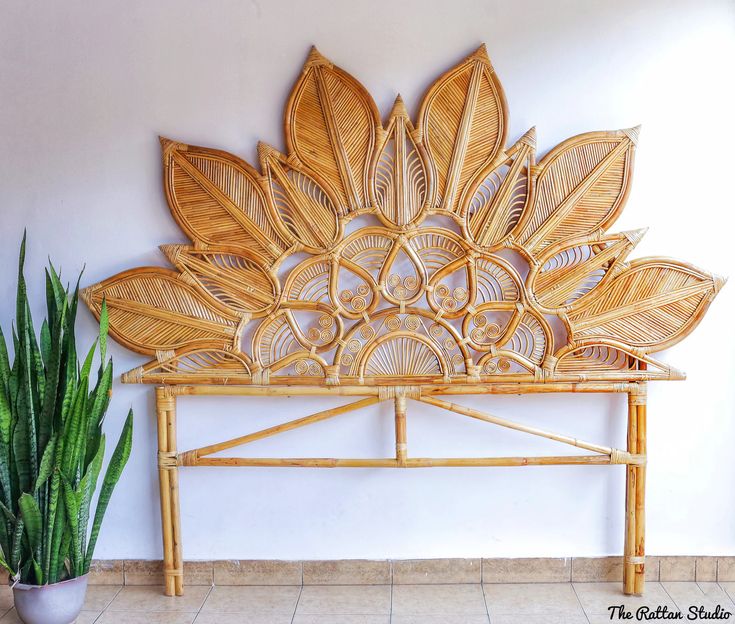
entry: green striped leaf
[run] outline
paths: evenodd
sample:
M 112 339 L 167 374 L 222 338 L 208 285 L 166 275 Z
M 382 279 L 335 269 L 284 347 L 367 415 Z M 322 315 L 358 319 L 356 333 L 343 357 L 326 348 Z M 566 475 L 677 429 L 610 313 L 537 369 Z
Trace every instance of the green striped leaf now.
M 105 447 L 105 438 L 102 436 L 96 453 L 92 460 L 89 464 L 87 470 L 82 478 L 78 489 L 80 498 L 78 513 L 79 531 L 82 553 L 86 550 L 85 543 L 89 521 L 91 499 L 96 488 L 104 457 Z M 80 565 L 86 565 L 83 560 Z
M 88 379 L 84 376 L 76 392 L 71 412 L 64 425 L 64 434 L 65 441 L 64 452 L 61 465 L 62 473 L 68 477 L 72 476 L 72 474 L 77 464 L 80 451 L 80 435 L 83 430 L 86 434 L 86 429 L 82 429 L 84 425 L 87 397 Z
M 129 458 L 132 445 L 133 419 L 133 413 L 130 409 L 123 427 L 117 444 L 107 468 L 100 492 L 91 533 L 86 553 L 84 568 L 85 574 L 89 569 L 101 525 L 113 491 Z
M 8 387 L 11 370 L 5 337 L 0 326 L 0 381 L 2 384 L 2 390 L 6 392 L 10 389 Z
M 49 501 L 49 513 L 46 526 L 47 530 L 47 537 L 50 533 L 51 538 L 46 540 L 50 547 L 45 554 L 44 563 L 44 572 L 48 578 L 50 583 L 55 583 L 58 579 L 59 560 L 63 561 L 66 552 L 62 545 L 64 530 L 67 525 L 66 514 L 63 497 L 59 495 L 61 488 L 61 475 L 57 470 L 53 476 L 51 482 Z
M 80 373 L 80 378 L 89 377 L 93 360 L 97 345 L 97 340 L 95 340 L 88 353 L 85 359 Z
M 5 551 L 0 550 L 0 566 L 8 572 L 11 577 L 14 576 L 15 572 L 10 566 L 6 559 Z
M 19 500 L 19 508 L 25 527 L 25 531 L 32 553 L 32 559 L 37 560 L 41 558 L 41 554 L 42 532 L 43 522 L 40 509 L 36 500 L 31 494 L 23 493 Z M 44 580 L 41 573 L 37 578 L 38 584 L 42 584 Z
M 49 441 L 44 451 L 39 467 L 38 475 L 35 482 L 34 491 L 38 492 L 43 485 L 47 482 L 51 475 L 54 468 L 54 464 L 56 453 L 57 438 L 55 434 Z
M 31 465 L 29 442 L 31 436 L 29 430 L 29 418 L 22 415 L 28 412 L 26 405 L 26 395 L 23 393 L 19 393 L 17 404 L 17 413 L 21 415 L 17 420 L 12 432 L 12 453 L 14 462 L 15 473 L 18 485 L 18 491 L 27 492 L 31 490 L 35 471 Z
M 87 444 L 85 462 L 87 465 L 92 459 L 97 451 L 100 441 L 102 422 L 110 401 L 113 376 L 113 367 L 112 360 L 109 360 L 90 398 L 92 402 L 92 406 L 89 414 L 87 426 Z
M 19 570 L 20 566 L 21 550 L 23 540 L 24 528 L 24 522 L 22 518 L 18 518 L 16 522 L 13 536 L 11 552 L 10 567 L 14 570 Z
M 78 497 L 70 481 L 62 474 L 62 485 L 64 496 L 65 507 L 71 535 L 72 553 L 72 570 L 77 574 L 77 567 L 82 559 L 81 544 L 79 533 L 79 502 Z
M 2 487 L 2 499 L 6 506 L 11 507 L 14 499 L 12 489 L 12 483 L 10 474 L 11 456 L 11 437 L 12 415 L 10 405 L 3 389 L 0 389 L 0 487 Z

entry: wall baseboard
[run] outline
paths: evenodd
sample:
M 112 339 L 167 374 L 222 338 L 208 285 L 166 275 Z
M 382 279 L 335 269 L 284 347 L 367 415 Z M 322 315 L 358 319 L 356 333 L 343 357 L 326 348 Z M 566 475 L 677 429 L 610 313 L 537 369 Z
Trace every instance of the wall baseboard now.
M 438 584 L 471 583 L 594 582 L 622 580 L 622 557 L 531 558 L 471 558 L 392 560 L 330 560 L 316 561 L 246 560 L 184 561 L 184 585 L 328 585 L 351 584 Z M 646 580 L 653 581 L 735 581 L 735 556 L 648 556 L 646 560 Z M 101 585 L 159 585 L 163 583 L 163 565 L 161 560 L 94 560 L 91 569 L 90 583 Z

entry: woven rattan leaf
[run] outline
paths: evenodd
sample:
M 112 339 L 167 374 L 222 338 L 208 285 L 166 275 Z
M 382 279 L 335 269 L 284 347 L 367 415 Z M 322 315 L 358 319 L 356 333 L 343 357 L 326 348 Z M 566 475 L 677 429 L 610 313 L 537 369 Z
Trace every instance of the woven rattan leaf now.
M 553 149 L 539 164 L 539 173 L 537 178 L 532 211 L 515 235 L 516 241 L 530 254 L 535 254 L 548 246 L 565 239 L 607 229 L 617 218 L 622 209 L 629 190 L 633 163 L 633 155 L 638 135 L 638 128 L 611 132 L 593 132 L 573 137 Z
M 457 211 L 462 192 L 472 177 L 494 160 L 504 146 L 507 132 L 507 118 L 504 93 L 491 65 L 484 45 L 464 61 L 440 77 L 431 87 L 424 98 L 419 115 L 419 128 L 424 144 L 432 159 L 436 174 L 438 208 L 451 213 Z
M 573 339 L 608 338 L 616 339 L 646 352 L 663 349 L 677 342 L 687 335 L 701 319 L 703 311 L 719 290 L 722 284 L 720 280 L 680 262 L 666 259 L 648 258 L 635 261 L 629 269 L 614 279 L 598 294 L 568 315 L 568 321 Z
M 121 273 L 84 291 L 82 295 L 92 310 L 98 314 L 104 298 L 107 303 L 110 333 L 117 341 L 138 352 L 149 354 L 173 350 L 189 344 L 194 341 L 215 340 L 223 346 L 232 342 L 239 320 L 225 310 L 214 306 L 193 287 L 181 280 L 181 274 L 156 267 L 148 267 Z
M 290 151 L 302 162 L 319 173 L 336 189 L 340 204 L 345 212 L 357 211 L 365 206 L 368 184 L 368 168 L 375 141 L 375 130 L 380 124 L 379 113 L 367 91 L 351 76 L 335 66 L 313 49 L 293 90 L 286 109 L 286 140 Z

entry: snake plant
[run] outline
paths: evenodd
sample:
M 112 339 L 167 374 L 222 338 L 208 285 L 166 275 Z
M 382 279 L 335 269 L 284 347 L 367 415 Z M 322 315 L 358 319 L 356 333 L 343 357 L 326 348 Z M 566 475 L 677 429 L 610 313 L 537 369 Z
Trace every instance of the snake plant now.
M 101 470 L 105 451 L 105 437 L 102 426 L 110 399 L 113 370 L 111 358 L 106 360 L 107 310 L 100 316 L 100 334 L 82 361 L 77 356 L 74 329 L 78 298 L 79 282 L 71 295 L 51 263 L 46 271 L 46 296 L 47 314 L 37 339 L 32 321 L 23 269 L 26 239 L 25 234 L 20 248 L 16 309 L 16 323 L 12 331 L 14 358 L 11 364 L 5 338 L 0 327 L 0 549 L 0 564 L 15 579 L 28 584 L 46 585 L 88 573 L 101 524 L 113 490 L 129 457 L 132 441 L 132 409 L 128 415 L 103 479 L 91 528 L 89 524 L 91 504 Z M 92 367 L 98 350 L 100 363 L 93 380 Z

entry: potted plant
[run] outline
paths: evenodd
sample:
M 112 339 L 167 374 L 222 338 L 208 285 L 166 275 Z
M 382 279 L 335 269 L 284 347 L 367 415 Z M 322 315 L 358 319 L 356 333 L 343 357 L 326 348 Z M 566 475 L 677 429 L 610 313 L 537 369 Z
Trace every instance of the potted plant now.
M 106 361 L 107 311 L 103 306 L 99 336 L 83 360 L 78 360 L 74 333 L 79 281 L 71 297 L 51 263 L 46 271 L 46 294 L 47 314 L 37 340 L 31 316 L 24 276 L 25 233 L 20 251 L 15 323 L 12 338 L 14 356 L 11 364 L 2 330 L 0 336 L 0 564 L 10 573 L 17 613 L 25 624 L 67 624 L 76 618 L 83 606 L 89 569 L 101 524 L 113 490 L 129 457 L 132 441 L 132 409 L 128 415 L 103 479 L 93 520 L 90 527 L 90 507 L 103 463 L 105 442 L 102 425 L 110 399 L 113 371 L 111 358 Z M 93 362 L 98 349 L 100 361 L 94 381 L 92 377 Z

